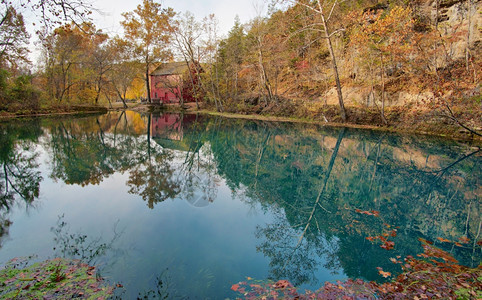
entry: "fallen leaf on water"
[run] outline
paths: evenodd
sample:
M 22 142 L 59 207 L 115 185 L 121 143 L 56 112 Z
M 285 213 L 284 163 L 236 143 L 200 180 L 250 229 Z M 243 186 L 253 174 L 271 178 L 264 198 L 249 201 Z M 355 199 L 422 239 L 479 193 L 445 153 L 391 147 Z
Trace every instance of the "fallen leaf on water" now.
M 447 239 L 439 237 L 436 238 L 441 242 L 445 242 L 450 243 L 451 241 Z
M 394 247 L 395 243 L 391 241 L 387 241 L 382 245 L 380 247 L 387 250 L 392 250 Z
M 290 282 L 286 280 L 280 280 L 274 284 L 274 287 L 277 289 L 284 289 L 291 286 Z
M 233 291 L 237 291 L 239 288 L 240 287 L 239 284 L 233 284 L 231 288 Z
M 392 273 L 388 272 L 383 271 L 380 267 L 376 268 L 379 270 L 379 274 L 383 276 L 385 278 L 387 278 L 392 275 L 390 274 Z

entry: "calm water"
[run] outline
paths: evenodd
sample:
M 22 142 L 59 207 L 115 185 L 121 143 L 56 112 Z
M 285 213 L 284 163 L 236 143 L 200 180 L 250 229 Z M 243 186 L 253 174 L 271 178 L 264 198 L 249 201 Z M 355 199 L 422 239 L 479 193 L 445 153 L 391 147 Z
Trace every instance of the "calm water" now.
M 19 120 L 0 123 L 0 264 L 19 256 L 37 255 L 37 260 L 62 256 L 82 259 L 98 266 L 102 276 L 125 287 L 122 297 L 128 299 L 160 293 L 168 298 L 219 299 L 236 296 L 230 290 L 231 285 L 250 277 L 258 279 L 288 279 L 301 288 L 317 289 L 322 282 L 350 278 L 381 280 L 376 267 L 396 273 L 399 268 L 390 262 L 389 257 L 413 255 L 421 252 L 419 238 L 427 239 L 453 254 L 465 265 L 475 266 L 481 262 L 481 250 L 475 241 L 480 239 L 480 209 L 482 152 L 477 147 L 431 138 L 307 125 L 235 120 L 193 115 L 143 115 L 132 112 L 77 118 Z M 379 242 L 370 242 L 365 238 L 390 232 L 394 228 L 398 229 L 393 251 L 382 249 Z M 454 241 L 467 236 L 471 242 L 458 246 L 438 241 L 438 237 Z M 365 214 L 359 211 L 378 211 L 379 217 Z

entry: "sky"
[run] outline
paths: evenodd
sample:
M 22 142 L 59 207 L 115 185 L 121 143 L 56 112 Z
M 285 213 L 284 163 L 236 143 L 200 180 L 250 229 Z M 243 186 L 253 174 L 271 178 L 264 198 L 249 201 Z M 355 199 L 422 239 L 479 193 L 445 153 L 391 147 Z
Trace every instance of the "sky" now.
M 266 12 L 266 1 L 260 0 L 167 0 L 159 1 L 164 7 L 171 7 L 177 12 L 181 12 L 190 11 L 199 20 L 212 13 L 214 13 L 219 22 L 219 30 L 221 34 L 227 34 L 234 24 L 235 16 L 239 16 L 241 23 L 247 22 L 258 14 L 256 7 L 265 7 L 265 10 L 261 9 L 261 13 Z M 94 14 L 94 22 L 97 27 L 108 33 L 121 33 L 121 27 L 119 23 L 123 18 L 120 13 L 133 11 L 142 0 L 131 1 L 123 0 L 92 0 L 93 6 L 102 11 L 102 15 Z
M 239 16 L 241 23 L 246 23 L 258 15 L 265 15 L 267 10 L 267 4 L 269 0 L 154 0 L 158 3 L 161 3 L 162 7 L 172 7 L 176 13 L 181 13 L 190 11 L 199 21 L 210 14 L 214 13 L 219 23 L 219 32 L 221 37 L 226 36 L 234 24 L 235 17 Z M 110 35 L 122 34 L 122 28 L 119 22 L 125 19 L 120 15 L 124 12 L 129 12 L 134 10 L 143 0 L 89 0 L 93 7 L 99 10 L 92 15 L 93 21 L 97 28 Z M 31 34 L 32 38 L 29 47 L 31 52 L 29 56 L 31 61 L 37 62 L 40 52 L 36 44 L 36 38 L 34 24 L 36 17 L 27 11 L 23 15 L 27 21 L 27 29 Z

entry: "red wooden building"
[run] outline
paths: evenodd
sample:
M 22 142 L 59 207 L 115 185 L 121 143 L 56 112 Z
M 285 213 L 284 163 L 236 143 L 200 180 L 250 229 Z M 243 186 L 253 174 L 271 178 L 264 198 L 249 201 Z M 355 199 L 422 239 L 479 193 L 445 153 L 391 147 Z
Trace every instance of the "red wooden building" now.
M 187 63 L 181 62 L 173 62 L 171 63 L 165 63 L 156 68 L 150 75 L 150 80 L 151 98 L 153 103 L 179 103 L 181 98 L 181 92 L 183 83 L 182 76 L 188 69 Z

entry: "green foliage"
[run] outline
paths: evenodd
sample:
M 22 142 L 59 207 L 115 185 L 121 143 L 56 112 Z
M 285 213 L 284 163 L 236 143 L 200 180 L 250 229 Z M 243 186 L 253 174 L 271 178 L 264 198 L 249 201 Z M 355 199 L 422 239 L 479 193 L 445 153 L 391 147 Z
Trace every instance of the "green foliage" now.
M 72 298 L 97 299 L 109 297 L 113 291 L 113 287 L 105 284 L 102 279 L 96 276 L 95 267 L 85 264 L 78 260 L 73 260 L 58 258 L 37 263 L 27 267 L 28 259 L 23 259 L 15 258 L 8 262 L 4 268 L 0 270 L 0 297 L 4 299 L 41 299 L 60 298 L 65 299 Z
M 35 110 L 39 108 L 40 93 L 32 84 L 33 77 L 29 75 L 22 75 L 12 78 L 8 71 L 0 69 L 0 110 L 15 112 L 18 112 L 24 110 Z

